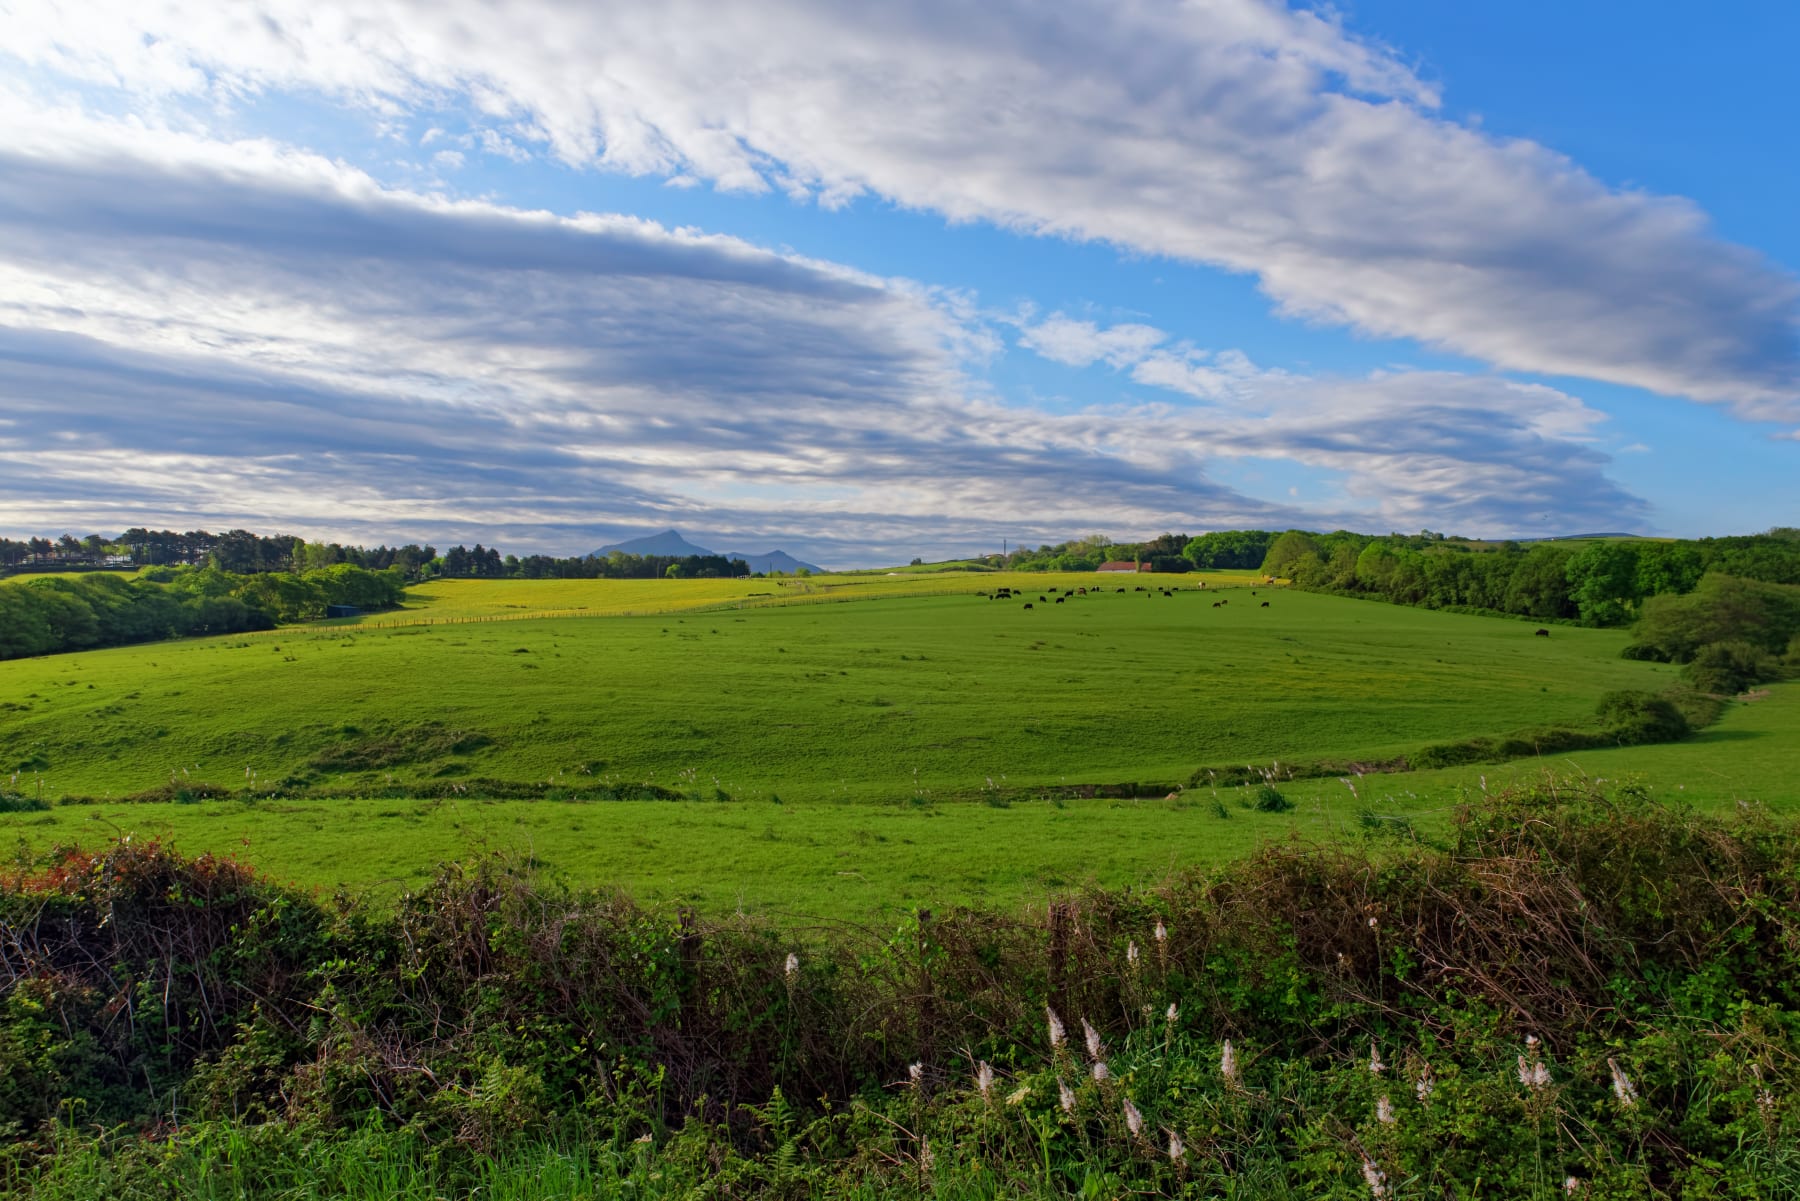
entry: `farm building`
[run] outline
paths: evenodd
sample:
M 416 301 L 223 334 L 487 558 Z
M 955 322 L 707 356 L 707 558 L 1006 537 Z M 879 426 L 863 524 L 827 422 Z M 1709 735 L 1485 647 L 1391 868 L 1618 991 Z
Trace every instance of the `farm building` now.
M 1151 565 L 1147 563 L 1140 563 L 1129 561 L 1108 561 L 1101 564 L 1096 572 L 1103 573 L 1131 573 L 1146 572 L 1151 570 Z

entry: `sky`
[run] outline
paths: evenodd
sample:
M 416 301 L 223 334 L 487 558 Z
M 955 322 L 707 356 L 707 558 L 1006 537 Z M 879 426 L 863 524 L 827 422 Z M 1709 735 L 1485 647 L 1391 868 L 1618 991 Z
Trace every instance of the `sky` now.
M 704 546 L 786 551 L 833 568 L 939 559 L 1100 534 L 1120 540 L 1247 526 L 1531 537 L 1607 530 L 1697 538 L 1800 523 L 1800 156 L 1791 154 L 1800 5 L 1752 0 L 1722 16 L 1659 0 L 1636 5 L 1350 0 L 1333 7 L 1237 0 L 603 2 L 237 0 L 228 6 L 145 0 L 0 0 L 0 534 L 244 527 L 356 543 L 423 541 L 565 555 L 672 527 Z

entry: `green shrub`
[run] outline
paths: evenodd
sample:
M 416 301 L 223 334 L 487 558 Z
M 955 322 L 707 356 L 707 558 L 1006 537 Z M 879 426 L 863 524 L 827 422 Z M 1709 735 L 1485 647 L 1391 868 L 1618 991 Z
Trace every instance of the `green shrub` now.
M 1259 812 L 1275 813 L 1290 811 L 1295 805 L 1271 784 L 1265 783 L 1252 790 L 1249 802 L 1251 808 Z
M 1596 713 L 1605 732 L 1622 745 L 1676 741 L 1691 733 L 1688 719 L 1677 705 L 1667 697 L 1641 691 L 1621 690 L 1604 693 L 1598 702 Z
M 40 798 L 0 788 L 0 813 L 32 812 L 50 809 L 50 803 Z
M 1721 695 L 1736 694 L 1776 674 L 1775 666 L 1762 649 L 1746 641 L 1734 640 L 1708 644 L 1698 649 L 1684 670 L 1684 677 L 1696 690 Z

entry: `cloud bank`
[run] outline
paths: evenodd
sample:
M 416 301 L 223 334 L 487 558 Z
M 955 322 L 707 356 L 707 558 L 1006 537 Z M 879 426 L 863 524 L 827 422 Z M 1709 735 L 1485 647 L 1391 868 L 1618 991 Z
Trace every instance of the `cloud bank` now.
M 230 102 L 254 94 L 302 90 L 368 109 L 387 120 L 446 105 L 470 106 L 496 146 L 554 154 L 563 161 L 748 191 L 775 189 L 835 205 L 863 196 L 1036 234 L 1091 240 L 1253 275 L 1283 313 L 1383 336 L 1411 338 L 1513 370 L 1592 378 L 1730 405 L 1741 417 L 1788 422 L 1800 419 L 1795 280 L 1751 251 L 1716 239 L 1691 203 L 1610 188 L 1546 147 L 1489 135 L 1441 117 L 1435 92 L 1384 46 L 1353 36 L 1329 17 L 1263 0 L 1073 0 L 1048 8 L 1021 0 L 850 5 L 824 0 L 562 4 L 532 0 L 500 7 L 469 0 L 272 0 L 198 7 L 169 0 L 13 3 L 7 49 L 32 66 L 136 93 Z
M 619 216 L 561 216 L 396 192 L 345 166 L 266 142 L 231 142 L 38 111 L 0 151 L 0 449 L 12 468 L 0 486 L 0 524 L 19 531 L 240 524 L 362 540 L 420 537 L 574 553 L 620 531 L 678 525 L 705 540 L 769 543 L 839 566 L 1102 530 L 1110 533 L 1318 523 L 1494 532 L 1632 522 L 1645 506 L 1604 478 L 1605 461 L 1582 441 L 1601 416 L 1563 392 L 1485 377 L 1416 373 L 1347 381 L 1309 380 L 1259 368 L 1235 352 L 1202 352 L 1148 326 L 1097 327 L 1060 316 L 1008 327 L 918 284 Z M 1054 414 L 993 398 L 967 360 L 1007 336 L 1067 364 L 1104 363 L 1163 396 Z M 1288 458 L 1325 473 L 1334 494 L 1305 506 L 1259 499 L 1217 481 L 1225 460 Z

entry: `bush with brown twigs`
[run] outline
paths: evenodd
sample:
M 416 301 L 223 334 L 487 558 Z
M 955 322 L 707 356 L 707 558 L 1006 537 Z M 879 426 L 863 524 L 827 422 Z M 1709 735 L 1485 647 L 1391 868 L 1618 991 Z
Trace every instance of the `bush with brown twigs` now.
M 738 1165 L 744 1180 L 871 1181 L 922 1189 L 974 1173 L 1053 1192 L 1070 1172 L 1163 1191 L 1260 1179 L 1396 1195 L 1447 1195 L 1500 1152 L 1536 1147 L 1531 1188 L 1602 1179 L 1675 1194 L 1727 1181 L 1800 1180 L 1777 1146 L 1791 1129 L 1800 1033 L 1800 842 L 1793 827 L 1751 810 L 1725 821 L 1655 804 L 1639 789 L 1551 779 L 1470 801 L 1446 846 L 1276 844 L 1233 866 L 1142 890 L 1086 891 L 1034 913 L 920 912 L 887 928 L 791 928 L 646 910 L 614 892 L 568 889 L 502 857 L 449 867 L 386 913 L 269 886 L 239 864 L 128 842 L 17 869 L 0 892 L 0 1128 L 41 1155 L 60 1114 L 99 1123 L 258 1122 L 345 1138 L 371 1121 L 488 1158 L 549 1132 Z

